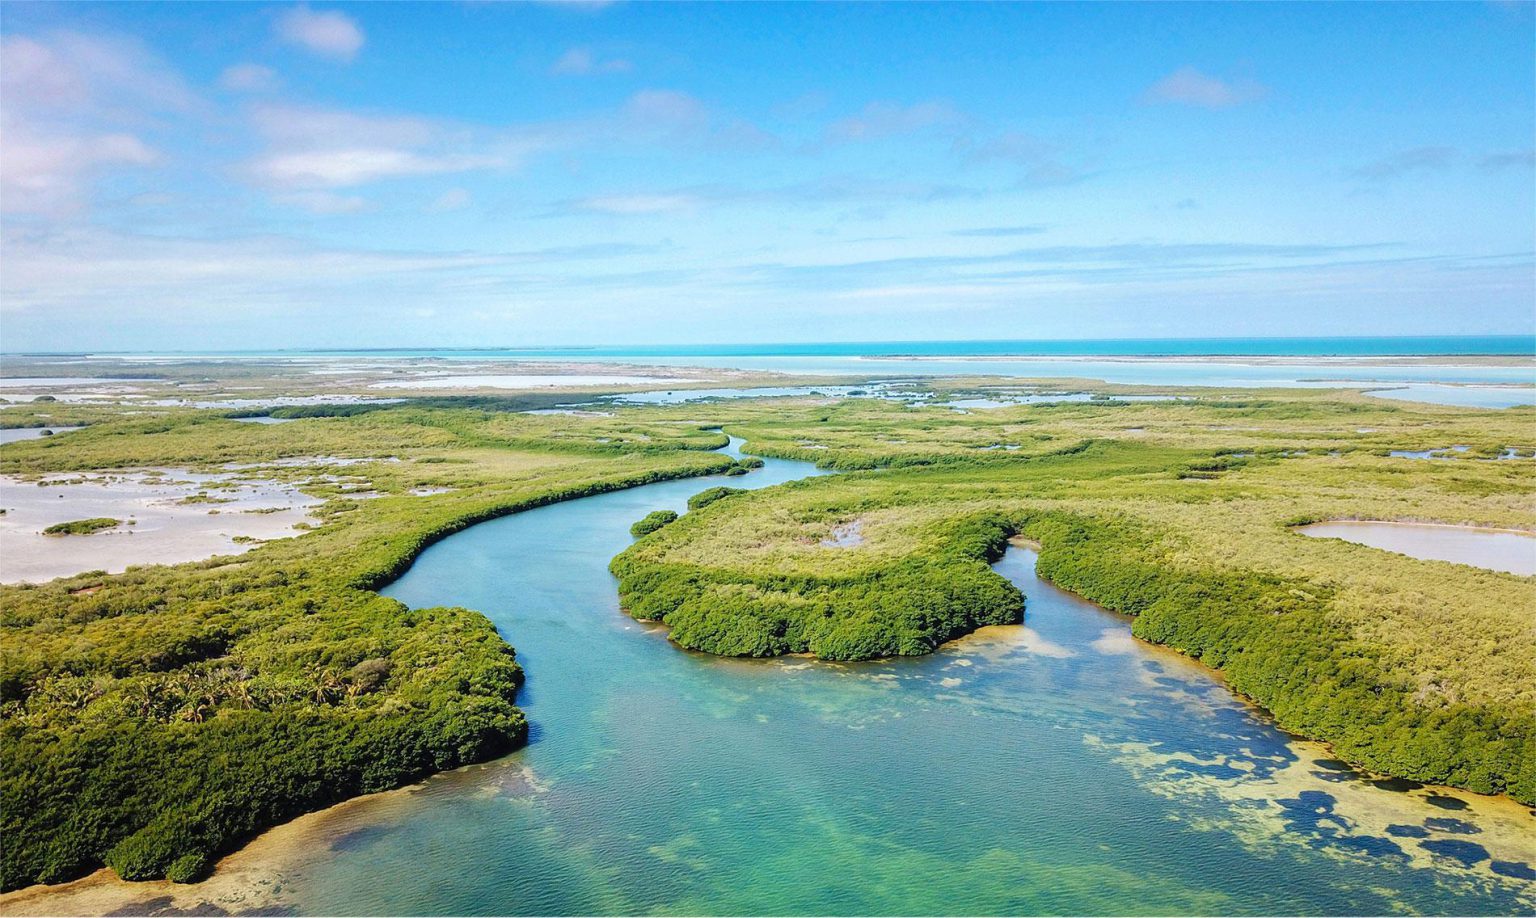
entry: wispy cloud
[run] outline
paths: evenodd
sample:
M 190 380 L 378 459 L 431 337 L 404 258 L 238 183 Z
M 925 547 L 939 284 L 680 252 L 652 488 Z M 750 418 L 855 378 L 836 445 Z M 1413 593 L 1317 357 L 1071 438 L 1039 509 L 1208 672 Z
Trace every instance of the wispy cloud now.
M 1392 178 L 1406 173 L 1443 170 L 1452 165 L 1458 154 L 1455 149 L 1443 146 L 1425 146 L 1402 151 L 1350 170 L 1350 175 L 1356 178 L 1376 180 Z
M 353 18 L 339 11 L 315 11 L 305 6 L 298 6 L 280 15 L 275 24 L 277 36 L 284 41 L 319 56 L 345 62 L 353 60 L 365 43 L 364 32 Z
M 346 188 L 392 178 L 513 168 L 542 143 L 535 138 L 485 130 L 445 121 L 404 116 L 377 116 L 341 111 L 266 104 L 251 111 L 252 124 L 267 143 L 267 149 L 246 164 L 243 172 L 260 186 L 282 191 Z
M 7 254 L 3 307 L 8 316 L 58 308 L 98 310 L 105 301 L 128 312 L 144 310 L 206 314 L 211 297 L 249 310 L 274 305 L 293 307 L 313 302 L 317 296 L 339 296 L 342 302 L 367 303 L 366 291 L 407 285 L 421 292 L 470 289 L 483 286 L 503 290 L 525 284 L 555 266 L 584 264 L 656 252 L 656 246 L 604 243 L 506 251 L 371 250 L 318 245 L 311 241 L 273 235 L 211 239 L 125 234 L 84 227 L 38 233 L 6 228 L 0 238 Z
M 1058 145 L 1031 134 L 1017 131 L 1007 131 L 990 137 L 963 135 L 955 139 L 954 148 L 966 161 L 974 164 L 1005 163 L 1018 167 L 1021 183 L 1028 185 L 1052 185 L 1068 183 L 1080 178 L 1082 174 L 1064 161 L 1062 149 Z
M 572 76 L 625 73 L 633 71 L 633 64 L 629 59 L 601 56 L 591 48 L 576 47 L 568 50 L 558 58 L 550 68 L 550 72 L 555 75 Z
M 266 92 L 277 89 L 280 82 L 276 72 L 270 67 L 252 63 L 231 65 L 223 70 L 219 79 L 220 87 L 233 92 L 247 92 L 251 93 Z
M 195 95 L 173 71 L 136 43 L 72 33 L 60 33 L 45 38 L 11 37 L 0 43 L 0 134 L 0 194 L 6 212 L 61 216 L 83 209 L 91 181 L 115 169 L 148 167 L 164 160 L 163 154 L 141 135 L 161 116 L 185 113 L 199 107 Z
M 830 143 L 844 143 L 865 142 L 908 135 L 934 128 L 952 127 L 965 123 L 968 118 L 945 101 L 929 101 L 906 105 L 888 101 L 876 101 L 868 104 L 857 114 L 833 121 L 825 130 L 823 140 Z
M 1144 93 L 1143 101 L 1153 104 L 1176 104 L 1216 110 L 1232 108 L 1264 98 L 1269 91 L 1266 87 L 1250 79 L 1227 80 L 1206 74 L 1191 66 L 1184 66 L 1157 81 Z
M 298 208 L 319 215 L 340 215 L 358 213 L 370 208 L 368 200 L 360 196 L 339 194 L 334 192 L 313 190 L 284 193 L 276 195 L 273 200 L 278 203 Z
M 673 213 L 711 208 L 762 206 L 767 207 L 819 207 L 852 205 L 877 209 L 895 205 L 975 198 L 986 193 L 981 189 L 965 186 L 836 174 L 799 182 L 755 187 L 728 183 L 698 185 L 648 192 L 617 192 L 590 196 L 558 203 L 548 216 L 567 216 L 573 213 L 592 212 L 622 215 Z
M 965 237 L 1009 237 L 1041 234 L 1048 230 L 1047 226 L 1039 224 L 1029 225 L 969 228 L 951 231 L 950 235 Z
M 428 205 L 427 211 L 437 213 L 445 213 L 464 209 L 471 203 L 472 197 L 468 191 L 462 188 L 451 188 L 441 194 Z
M 687 194 L 633 194 L 629 195 L 603 195 L 580 199 L 574 203 L 575 209 L 618 216 L 636 216 L 675 213 L 695 209 L 701 204 L 700 198 Z
M 1520 169 L 1528 171 L 1536 168 L 1536 149 L 1520 150 L 1489 154 L 1480 159 L 1479 165 L 1483 170 L 1496 171 L 1508 169 Z

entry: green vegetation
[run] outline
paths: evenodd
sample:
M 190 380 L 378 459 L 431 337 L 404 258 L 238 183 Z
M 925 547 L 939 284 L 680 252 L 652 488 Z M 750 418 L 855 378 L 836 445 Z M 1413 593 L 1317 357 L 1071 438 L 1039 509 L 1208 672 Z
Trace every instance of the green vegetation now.
M 724 486 L 717 486 L 697 493 L 688 499 L 687 506 L 690 511 L 698 510 L 716 501 L 734 494 L 747 493 L 744 489 L 733 488 Z
M 1002 580 L 984 566 L 1008 535 L 1021 534 L 1041 542 L 1041 576 L 1135 619 L 1137 636 L 1176 648 L 1222 670 L 1232 687 L 1270 710 L 1285 728 L 1329 742 L 1343 758 L 1384 773 L 1536 801 L 1536 580 L 1298 536 L 1291 527 L 1323 518 L 1410 519 L 1536 529 L 1529 461 L 1492 459 L 1536 442 L 1533 410 L 1479 411 L 1380 402 L 1340 393 L 1267 392 L 1164 403 L 1106 401 L 1032 405 L 967 413 L 869 402 L 741 407 L 727 428 L 756 452 L 816 460 L 825 467 L 873 470 L 817 479 L 703 504 L 661 533 L 630 548 L 612 562 L 625 606 L 636 617 L 665 621 L 683 647 L 751 657 L 806 650 L 832 660 L 919 653 L 976 625 L 1003 620 Z M 1455 443 L 1475 446 L 1451 459 L 1429 461 L 1387 456 L 1389 450 L 1442 448 Z M 835 532 L 856 523 L 862 542 L 837 548 Z M 996 443 L 1019 443 L 1019 451 L 987 450 Z
M 411 609 L 375 593 L 432 542 L 485 519 L 552 502 L 659 480 L 748 469 L 754 461 L 708 452 L 728 443 L 721 424 L 758 454 L 810 460 L 850 472 L 753 492 L 717 486 L 695 496 L 686 515 L 656 529 L 612 562 L 629 613 L 666 622 L 679 645 L 742 657 L 806 651 L 836 661 L 925 652 L 978 626 L 1020 621 L 1024 597 L 988 567 L 1015 533 L 1041 542 L 1040 574 L 1135 620 L 1135 633 L 1205 660 L 1292 730 L 1333 743 L 1341 756 L 1386 773 L 1536 801 L 1536 581 L 1293 534 L 1297 523 L 1336 518 L 1436 520 L 1532 529 L 1535 486 L 1527 457 L 1536 443 L 1536 410 L 1479 411 L 1379 401 L 1346 392 L 1169 390 L 1186 401 L 1099 400 L 962 411 L 889 401 L 796 399 L 614 409 L 611 416 L 526 415 L 497 400 L 283 409 L 305 417 L 280 426 L 239 424 L 218 412 L 176 408 L 136 415 L 108 406 L 67 406 L 84 431 L 6 445 L 0 471 L 25 477 L 128 468 L 216 470 L 231 462 L 250 478 L 283 479 L 324 500 L 312 531 L 231 557 L 0 590 L 0 886 L 63 881 L 107 863 L 126 878 L 194 879 L 243 838 L 310 809 L 503 753 L 525 740 L 526 724 L 514 700 L 522 676 L 511 649 L 480 614 L 466 609 Z M 1440 449 L 1472 446 L 1441 461 L 1392 458 L 1389 451 Z M 997 394 L 985 380 L 936 387 L 940 396 Z
M 41 531 L 46 535 L 85 535 L 117 527 L 123 522 L 119 519 L 106 517 L 97 517 L 60 523 L 48 526 Z
M 465 609 L 411 609 L 371 591 L 403 571 L 428 544 L 478 521 L 548 503 L 653 481 L 724 471 L 732 460 L 703 450 L 725 444 L 725 437 L 690 424 L 592 421 L 584 431 L 547 418 L 405 408 L 346 418 L 320 418 L 276 427 L 235 423 L 206 412 L 184 412 L 163 419 L 99 420 L 66 451 L 45 440 L 8 444 L 0 465 L 7 474 L 38 474 L 78 469 L 256 464 L 246 475 L 292 479 L 327 500 L 318 527 L 298 538 L 268 542 L 243 555 L 171 567 L 141 567 L 113 577 L 94 572 L 41 585 L 0 587 L 0 883 L 5 889 L 70 879 L 107 863 L 126 879 L 195 879 L 222 853 L 266 827 L 357 794 L 392 788 L 441 770 L 503 754 L 525 740 L 526 723 L 513 702 L 522 677 L 512 650 L 482 615 Z M 350 465 L 263 464 L 306 457 L 376 460 Z M 386 496 L 360 502 L 343 496 L 359 479 Z M 449 489 L 424 498 L 410 494 L 418 488 Z
M 931 555 L 916 556 L 850 576 L 799 576 L 762 571 L 721 573 L 700 577 L 691 567 L 651 563 L 641 543 L 613 563 L 625 607 L 636 618 L 666 622 L 673 640 L 690 649 L 731 656 L 767 656 L 806 651 L 828 660 L 861 660 L 884 656 L 927 654 L 943 642 L 985 625 L 1017 623 L 1022 618 L 1023 598 L 1017 589 L 991 571 L 987 564 L 1001 556 L 1009 536 L 1002 519 L 968 519 L 944 528 L 942 547 Z
M 656 531 L 678 519 L 679 515 L 675 511 L 665 510 L 658 510 L 652 512 L 632 525 L 630 529 L 631 536 L 639 538 Z

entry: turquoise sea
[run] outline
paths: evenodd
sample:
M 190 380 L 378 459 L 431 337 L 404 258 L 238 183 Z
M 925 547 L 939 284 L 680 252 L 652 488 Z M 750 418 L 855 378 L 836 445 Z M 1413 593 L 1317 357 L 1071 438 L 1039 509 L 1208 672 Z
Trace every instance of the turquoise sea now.
M 1531 356 L 1536 353 L 1536 336 L 1519 335 L 1433 336 L 1272 337 L 1242 338 L 1140 338 L 1067 340 L 1021 339 L 932 341 L 806 342 L 734 344 L 669 344 L 530 347 L 504 346 L 461 348 L 451 347 L 296 349 L 185 352 L 215 356 L 247 357 L 370 356 L 495 359 L 562 358 L 722 357 L 1021 356 L 1289 356 L 1324 357 L 1432 355 L 1502 355 Z M 100 356 L 141 356 L 140 352 L 92 352 Z M 178 352 L 155 352 L 171 357 Z
M 242 359 L 331 360 L 343 361 L 412 360 L 490 363 L 499 361 L 622 364 L 720 369 L 873 379 L 937 376 L 994 376 L 1014 378 L 1076 378 L 1134 385 L 1248 387 L 1376 387 L 1383 396 L 1470 407 L 1503 408 L 1536 403 L 1536 336 L 1438 336 L 1434 337 L 1108 339 L 1071 341 L 1013 340 L 600 347 L 295 350 L 141 354 L 55 355 L 71 365 L 89 364 L 89 357 L 141 358 L 147 360 Z M 1435 356 L 1510 358 L 1488 366 L 1434 361 Z M 1391 356 L 1431 358 L 1417 361 L 1392 361 Z

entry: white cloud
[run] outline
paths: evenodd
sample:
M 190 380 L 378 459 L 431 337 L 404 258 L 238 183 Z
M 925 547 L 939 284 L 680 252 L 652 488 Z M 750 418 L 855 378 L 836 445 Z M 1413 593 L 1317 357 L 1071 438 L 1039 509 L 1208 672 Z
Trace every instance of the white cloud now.
M 44 38 L 16 36 L 0 42 L 0 130 L 0 192 L 5 212 L 65 216 L 86 206 L 90 182 L 116 168 L 142 168 L 162 161 L 162 157 L 142 135 L 164 113 L 180 114 L 198 107 L 196 98 L 175 73 L 137 44 L 74 33 L 57 33 Z
M 276 23 L 277 34 L 283 40 L 317 55 L 349 63 L 365 43 L 363 32 L 354 19 L 339 11 L 314 11 L 305 6 L 300 6 L 283 14 Z
M 7 109 L 40 112 L 98 112 L 109 106 L 160 111 L 193 109 L 197 98 L 173 70 L 137 43 L 71 32 L 58 32 L 43 38 L 21 36 L 5 38 L 0 44 L 0 58 L 5 62 L 0 74 Z
M 276 73 L 273 69 L 259 64 L 246 63 L 229 66 L 220 75 L 219 84 L 224 89 L 236 92 L 265 92 L 277 88 L 279 81 Z
M 551 67 L 550 72 L 556 75 L 585 75 L 623 73 L 631 71 L 633 66 L 630 60 L 619 58 L 603 58 L 589 48 L 578 47 L 567 50 Z
M 375 252 L 332 249 L 282 237 L 254 237 L 230 239 L 196 239 L 122 235 L 87 228 L 46 233 L 4 232 L 3 241 L 7 256 L 2 299 L 7 314 L 62 305 L 137 303 L 158 309 L 169 306 L 204 311 L 213 292 L 230 300 L 293 302 L 294 291 L 372 280 L 408 277 L 419 272 L 475 269 L 500 262 L 492 256 L 461 253 Z
M 401 116 L 375 116 L 339 111 L 272 105 L 257 107 L 250 116 L 258 132 L 267 142 L 267 149 L 247 163 L 242 171 L 257 185 L 280 192 L 354 187 L 385 179 L 516 167 L 525 156 L 544 144 L 539 138 L 479 129 L 457 123 Z
M 1205 74 L 1191 66 L 1184 66 L 1158 81 L 1144 93 L 1144 101 L 1150 103 L 1186 105 L 1216 110 L 1230 108 L 1263 98 L 1268 92 L 1267 87 L 1248 79 L 1229 81 Z
M 499 156 L 464 154 L 425 155 L 406 150 L 379 148 L 339 148 L 335 149 L 281 153 L 263 157 L 253 164 L 253 173 L 266 184 L 277 187 L 350 187 L 389 178 L 459 172 L 505 165 L 507 160 Z
M 578 209 L 614 215 L 628 216 L 670 213 L 695 209 L 701 204 L 700 200 L 694 196 L 683 194 L 635 194 L 631 195 L 610 195 L 590 197 L 574 202 Z
M 94 133 L 51 131 L 0 114 L 0 196 L 5 213 L 41 213 L 60 216 L 84 206 L 84 183 L 111 166 L 149 166 L 159 161 L 159 154 L 134 135 L 123 133 Z

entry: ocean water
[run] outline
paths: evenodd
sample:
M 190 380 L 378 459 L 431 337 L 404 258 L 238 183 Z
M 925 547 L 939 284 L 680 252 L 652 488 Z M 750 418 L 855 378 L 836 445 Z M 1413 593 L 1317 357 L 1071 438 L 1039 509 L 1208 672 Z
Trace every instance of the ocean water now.
M 1483 335 L 1479 336 L 1386 336 L 1213 338 L 1137 338 L 1068 340 L 1022 339 L 935 341 L 810 342 L 789 343 L 447 348 L 320 349 L 245 350 L 195 353 L 222 356 L 275 357 L 334 356 L 454 357 L 483 359 L 544 357 L 553 358 L 724 357 L 961 356 L 1274 356 L 1536 355 L 1536 337 L 1519 335 Z M 137 352 L 95 352 L 100 356 L 135 356 Z
M 662 483 L 545 507 L 475 526 L 430 548 L 386 593 L 412 606 L 461 605 L 484 611 L 516 647 L 529 679 L 520 701 L 532 721 L 531 744 L 503 760 L 437 777 L 409 791 L 365 798 L 308 820 L 276 899 L 305 914 L 1243 914 L 1528 913 L 1536 907 L 1536 819 L 1515 804 L 1358 775 L 1314 745 L 1297 742 L 1229 692 L 1212 673 L 1179 656 L 1132 639 L 1127 621 L 1035 579 L 1032 552 L 1015 548 L 996 566 L 1029 596 L 1024 627 L 991 628 L 927 657 L 851 665 L 796 659 L 741 661 L 685 652 L 620 612 L 606 562 L 628 544 L 628 525 L 654 509 L 683 510 L 687 497 L 719 479 Z M 818 473 L 806 463 L 773 461 L 730 485 L 760 486 Z
M 1378 387 L 1382 397 L 1473 407 L 1503 408 L 1536 403 L 1536 368 L 1527 359 L 1536 354 L 1536 338 L 1522 336 L 1438 337 L 1108 339 L 1077 341 L 941 341 L 741 345 L 692 345 L 616 347 L 249 351 L 208 354 L 116 355 L 152 361 L 186 360 L 202 357 L 313 360 L 321 359 L 378 360 L 428 359 L 471 362 L 517 361 L 523 364 L 545 362 L 696 367 L 805 375 L 895 379 L 930 376 L 996 376 L 1018 378 L 1074 378 L 1135 385 L 1245 387 Z M 1443 363 L 1394 363 L 1380 358 L 1394 356 L 1500 356 L 1527 360 L 1490 366 Z M 1278 359 L 1254 362 L 1260 355 Z M 1307 358 L 1287 364 L 1283 358 Z

